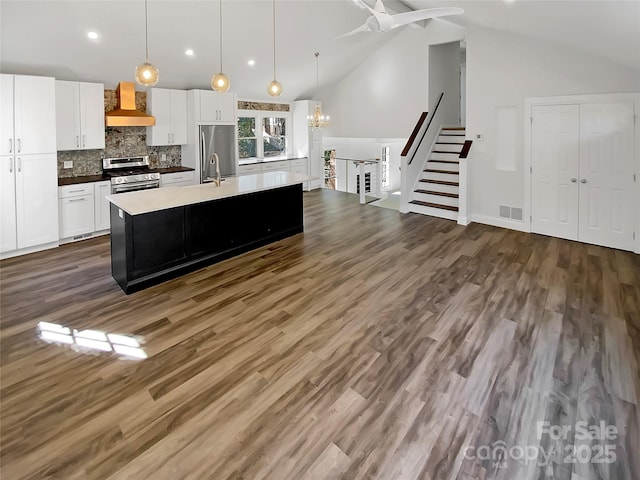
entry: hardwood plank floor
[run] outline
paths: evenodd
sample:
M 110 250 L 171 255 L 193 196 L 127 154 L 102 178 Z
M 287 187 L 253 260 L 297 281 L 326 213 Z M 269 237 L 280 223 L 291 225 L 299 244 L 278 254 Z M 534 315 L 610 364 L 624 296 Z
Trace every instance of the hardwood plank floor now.
M 292 237 L 127 297 L 111 278 L 108 236 L 1 262 L 0 381 L 0 471 L 3 479 L 369 479 L 640 480 L 640 255 L 476 224 L 464 228 L 453 222 L 359 204 L 356 196 L 324 190 L 305 193 L 305 233 Z M 63 332 L 56 343 L 39 338 L 39 322 L 136 338 L 147 359 L 62 342 L 72 337 Z M 580 434 L 584 428 L 601 426 L 610 427 L 609 439 Z

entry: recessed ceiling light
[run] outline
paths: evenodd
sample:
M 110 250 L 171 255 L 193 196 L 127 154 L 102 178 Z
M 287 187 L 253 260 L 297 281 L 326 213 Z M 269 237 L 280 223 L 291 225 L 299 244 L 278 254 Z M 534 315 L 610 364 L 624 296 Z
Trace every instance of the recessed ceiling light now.
M 192 56 L 194 55 L 194 51 L 191 49 L 187 49 L 185 52 L 186 55 L 188 56 Z
M 96 32 L 92 31 L 91 31 L 87 33 L 88 38 L 94 40 L 98 38 L 98 34 Z
M 251 60 L 248 60 L 247 64 L 250 66 L 254 66 L 255 64 L 255 60 L 253 59 L 249 59 Z

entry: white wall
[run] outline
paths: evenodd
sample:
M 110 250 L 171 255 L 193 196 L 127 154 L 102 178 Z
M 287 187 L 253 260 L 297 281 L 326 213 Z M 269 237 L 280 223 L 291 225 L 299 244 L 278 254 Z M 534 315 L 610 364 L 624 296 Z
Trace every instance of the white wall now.
M 429 69 L 428 73 L 429 97 L 429 112 L 433 111 L 442 92 L 446 93 L 439 107 L 439 117 L 441 124 L 450 126 L 459 125 L 460 117 L 460 64 L 461 60 L 460 47 L 460 42 L 435 45 L 429 46 Z
M 340 81 L 322 89 L 317 95 L 323 102 L 323 111 L 332 117 L 332 125 L 326 130 L 326 135 L 336 137 L 361 138 L 408 138 L 421 113 L 428 108 L 428 45 L 461 40 L 464 36 L 464 28 L 437 19 L 429 22 L 425 29 L 420 28 L 404 27 L 373 55 L 365 59 Z M 394 33 L 384 33 L 380 35 L 394 35 Z
M 510 225 L 499 218 L 498 205 L 524 208 L 524 130 L 527 126 L 524 117 L 524 98 L 575 94 L 620 93 L 639 91 L 640 71 L 625 67 L 602 58 L 588 55 L 574 50 L 522 36 L 471 26 L 467 31 L 467 86 L 466 95 L 467 137 L 474 141 L 469 162 L 469 170 L 471 187 L 470 206 L 473 220 L 518 228 L 517 221 Z M 514 149 L 515 157 L 512 162 L 501 160 L 501 169 L 496 164 L 498 148 L 495 140 L 497 136 L 497 108 L 515 106 L 515 118 L 519 123 L 515 129 Z M 475 137 L 478 133 L 484 136 L 484 142 L 478 142 Z

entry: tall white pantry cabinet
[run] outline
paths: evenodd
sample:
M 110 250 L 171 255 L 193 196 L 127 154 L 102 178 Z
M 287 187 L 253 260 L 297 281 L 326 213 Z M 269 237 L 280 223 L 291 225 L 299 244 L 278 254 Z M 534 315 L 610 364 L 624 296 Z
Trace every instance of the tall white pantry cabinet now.
M 0 256 L 4 258 L 58 245 L 57 163 L 56 138 L 55 79 L 47 77 L 0 74 L 0 181 L 1 197 L 0 220 Z

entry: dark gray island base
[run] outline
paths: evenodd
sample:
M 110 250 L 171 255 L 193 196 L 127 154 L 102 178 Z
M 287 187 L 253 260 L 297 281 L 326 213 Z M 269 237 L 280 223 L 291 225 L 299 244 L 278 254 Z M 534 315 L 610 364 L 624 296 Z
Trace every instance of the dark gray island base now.
M 113 277 L 127 294 L 137 291 L 284 238 L 303 232 L 303 204 L 302 183 L 278 188 L 248 193 L 134 215 L 128 213 L 112 203 L 111 208 L 111 264 Z

